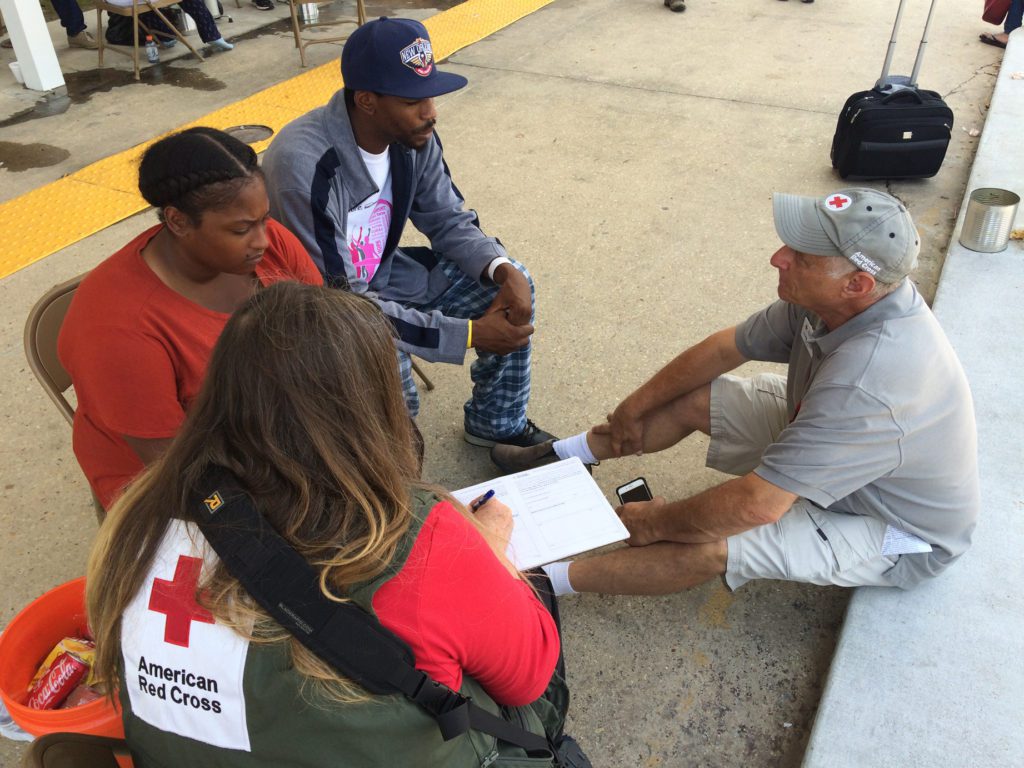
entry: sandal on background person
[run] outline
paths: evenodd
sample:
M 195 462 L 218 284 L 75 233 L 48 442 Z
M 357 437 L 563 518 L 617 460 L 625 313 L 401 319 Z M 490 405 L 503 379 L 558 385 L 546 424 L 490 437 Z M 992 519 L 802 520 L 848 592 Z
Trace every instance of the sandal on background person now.
M 1006 34 L 1004 33 L 990 33 L 986 32 L 979 35 L 979 40 L 984 44 L 993 46 L 998 48 L 1005 49 L 1008 42 L 999 39 L 999 34 Z

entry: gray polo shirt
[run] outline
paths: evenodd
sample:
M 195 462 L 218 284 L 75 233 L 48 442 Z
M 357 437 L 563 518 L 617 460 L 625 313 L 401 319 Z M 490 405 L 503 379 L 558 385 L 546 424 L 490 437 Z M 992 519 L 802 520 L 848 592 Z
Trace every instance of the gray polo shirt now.
M 756 475 L 829 510 L 877 517 L 932 544 L 932 553 L 902 555 L 890 573 L 894 584 L 905 588 L 938 573 L 968 548 L 979 508 L 976 428 L 971 394 L 963 370 L 936 318 L 908 279 L 898 289 L 830 333 L 814 313 L 780 300 L 750 317 L 736 331 L 737 348 L 749 359 L 789 363 L 787 389 L 790 423 L 764 453 Z

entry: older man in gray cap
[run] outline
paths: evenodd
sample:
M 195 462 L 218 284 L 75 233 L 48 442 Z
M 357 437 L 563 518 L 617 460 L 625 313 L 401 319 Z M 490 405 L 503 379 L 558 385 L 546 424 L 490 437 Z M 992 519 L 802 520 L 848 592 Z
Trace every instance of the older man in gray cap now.
M 873 189 L 856 188 L 817 198 L 775 194 L 774 225 L 783 244 L 770 259 L 779 274 L 779 300 L 735 327 L 719 331 L 677 357 L 621 403 L 604 423 L 574 437 L 529 448 L 495 447 L 494 461 L 511 470 L 577 454 L 586 462 L 667 448 L 697 429 L 711 436 L 707 465 L 737 477 L 687 499 L 626 504 L 619 511 L 630 532 L 629 546 L 598 557 L 548 566 L 558 591 L 652 594 L 675 592 L 722 574 L 732 590 L 752 579 L 769 578 L 845 586 L 869 585 L 908 588 L 940 572 L 968 548 L 979 505 L 975 419 L 966 377 L 939 324 L 909 279 L 919 251 L 919 238 L 907 209 L 897 200 Z M 745 379 L 726 374 L 748 360 L 788 362 L 788 376 L 764 374 Z

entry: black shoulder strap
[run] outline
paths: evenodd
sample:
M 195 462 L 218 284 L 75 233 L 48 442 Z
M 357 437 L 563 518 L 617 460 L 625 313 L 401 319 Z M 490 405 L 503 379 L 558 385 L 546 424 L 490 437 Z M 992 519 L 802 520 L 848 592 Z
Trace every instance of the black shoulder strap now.
M 229 572 L 236 578 L 259 605 L 308 649 L 375 695 L 402 693 L 434 716 L 446 741 L 473 728 L 530 751 L 550 750 L 547 739 L 517 726 L 475 705 L 471 700 L 416 669 L 411 649 L 374 617 L 353 603 L 332 601 L 321 593 L 317 572 L 264 519 L 232 473 L 221 467 L 209 467 L 203 478 L 202 491 L 189 500 L 200 529 Z

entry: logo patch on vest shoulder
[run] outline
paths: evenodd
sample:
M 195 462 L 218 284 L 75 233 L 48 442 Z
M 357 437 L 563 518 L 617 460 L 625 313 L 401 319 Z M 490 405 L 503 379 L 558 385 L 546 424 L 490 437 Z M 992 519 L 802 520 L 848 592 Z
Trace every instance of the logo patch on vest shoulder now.
M 400 51 L 401 62 L 411 69 L 418 75 L 425 77 L 429 76 L 433 69 L 433 60 L 432 47 L 430 41 L 422 38 L 418 38 Z
M 216 512 L 223 504 L 223 500 L 219 492 L 220 491 L 215 491 L 212 495 L 204 500 L 205 505 L 210 512 Z

